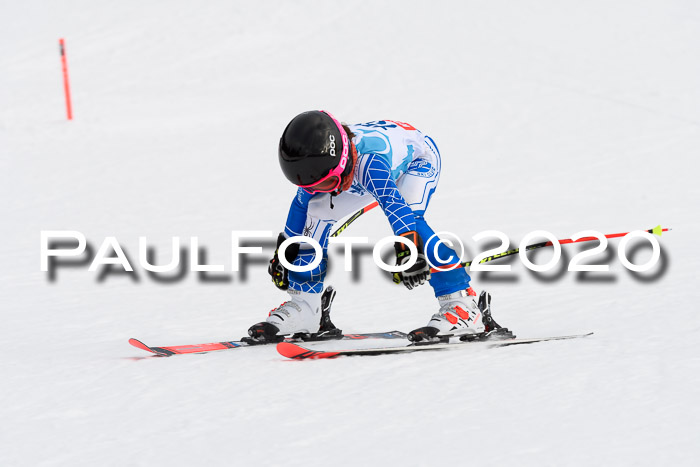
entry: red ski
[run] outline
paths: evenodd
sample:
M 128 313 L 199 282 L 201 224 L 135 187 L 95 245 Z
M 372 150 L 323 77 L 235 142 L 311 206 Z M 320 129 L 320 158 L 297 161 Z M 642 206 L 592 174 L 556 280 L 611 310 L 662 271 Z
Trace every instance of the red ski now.
M 548 341 L 581 338 L 592 335 L 592 332 L 586 334 L 532 338 L 490 339 L 470 341 L 462 341 L 451 343 L 413 344 L 392 347 L 339 350 L 313 350 L 292 342 L 281 342 L 277 344 L 277 350 L 281 355 L 291 359 L 317 359 L 336 358 L 340 356 L 350 356 L 377 355 L 403 353 L 432 350 L 453 350 L 466 348 L 471 344 L 483 344 L 489 347 L 499 347 Z
M 128 342 L 133 346 L 152 353 L 158 356 L 169 356 L 183 354 L 201 353 L 262 345 L 266 344 L 260 344 L 252 345 L 243 341 L 228 341 L 200 344 L 157 347 L 149 346 L 136 339 L 132 338 Z M 317 338 L 312 338 L 304 342 L 313 342 L 331 340 L 349 340 L 374 339 L 406 339 L 406 334 L 399 331 L 391 331 L 389 332 L 351 334 L 345 334 L 340 336 Z M 289 339 L 285 342 L 298 342 L 298 340 Z

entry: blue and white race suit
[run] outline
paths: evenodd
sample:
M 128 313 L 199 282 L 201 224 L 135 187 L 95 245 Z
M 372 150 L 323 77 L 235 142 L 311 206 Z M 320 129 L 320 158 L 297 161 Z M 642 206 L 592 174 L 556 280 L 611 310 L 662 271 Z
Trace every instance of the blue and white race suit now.
M 323 260 L 315 269 L 305 272 L 289 272 L 290 289 L 307 292 L 322 292 L 327 265 L 327 249 L 329 236 L 332 226 L 339 220 L 376 200 L 386 216 L 395 235 L 413 230 L 417 231 L 424 243 L 435 233 L 423 219 L 431 197 L 437 187 L 441 169 L 441 158 L 438 148 L 431 138 L 408 124 L 389 120 L 349 125 L 354 135 L 353 141 L 358 155 L 351 188 L 341 193 L 331 201 L 328 193 L 310 194 L 299 188 L 290 208 L 284 232 L 286 236 L 310 236 L 322 246 Z M 430 281 L 437 297 L 468 288 L 470 277 L 462 267 L 451 270 L 432 273 Z M 301 244 L 301 249 L 293 265 L 301 266 L 308 265 L 314 260 L 315 252 L 308 244 Z M 440 258 L 458 258 L 455 252 L 442 243 L 437 252 Z M 435 238 L 425 252 L 433 266 L 443 264 L 434 254 Z

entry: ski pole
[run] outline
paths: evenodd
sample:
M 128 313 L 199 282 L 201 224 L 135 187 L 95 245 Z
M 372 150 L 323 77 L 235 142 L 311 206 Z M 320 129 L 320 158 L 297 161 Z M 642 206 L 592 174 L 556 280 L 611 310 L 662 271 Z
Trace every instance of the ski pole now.
M 378 206 L 378 202 L 375 201 L 359 210 L 353 214 L 350 218 L 338 228 L 329 236 L 334 237 L 339 235 L 343 231 L 352 223 L 363 214 L 372 209 Z
M 481 260 L 479 264 L 482 264 L 497 259 L 518 254 L 521 249 L 517 248 L 515 249 L 489 256 Z M 579 243 L 597 240 L 597 237 L 583 237 L 577 240 L 567 239 L 558 240 L 558 243 L 562 244 Z M 546 241 L 526 246 L 524 251 L 529 251 L 553 245 L 552 241 Z M 667 228 L 662 228 L 659 226 L 646 230 L 646 232 L 660 236 L 671 229 Z M 608 234 L 603 236 L 608 239 L 622 237 L 630 233 L 631 232 L 625 232 L 623 233 Z M 469 267 L 472 263 L 472 261 L 467 261 L 459 264 L 459 267 Z M 431 267 L 431 273 L 438 272 L 442 269 L 432 268 Z M 454 265 L 447 265 L 442 268 L 446 269 Z
M 345 223 L 344 223 L 329 236 L 336 237 L 341 233 L 358 218 L 363 214 L 379 205 L 376 201 L 355 212 Z M 480 261 L 481 264 L 501 258 L 514 255 L 519 253 L 520 248 L 511 250 L 487 257 Z M 583 237 L 576 240 L 570 239 L 564 239 L 558 240 L 559 244 L 579 243 L 593 241 L 599 239 L 596 237 Z M 554 245 L 552 241 L 545 241 L 526 246 L 524 251 L 529 251 Z M 651 229 L 646 230 L 646 232 L 660 236 L 663 232 L 667 232 L 671 230 L 670 228 L 663 228 L 659 225 Z M 625 232 L 621 233 L 607 234 L 603 236 L 608 239 L 623 237 L 631 232 Z M 470 267 L 473 261 L 467 261 L 459 264 L 459 267 Z M 431 273 L 439 272 L 442 269 L 431 268 Z M 399 283 L 396 279 L 396 273 L 394 273 L 394 282 Z M 447 265 L 442 268 L 445 269 L 453 265 Z

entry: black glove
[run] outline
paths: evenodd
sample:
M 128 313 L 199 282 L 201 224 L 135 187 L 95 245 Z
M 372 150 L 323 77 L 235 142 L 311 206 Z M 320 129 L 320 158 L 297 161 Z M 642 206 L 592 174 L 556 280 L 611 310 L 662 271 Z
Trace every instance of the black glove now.
M 279 233 L 275 251 L 273 258 L 270 261 L 268 272 L 271 276 L 272 280 L 276 287 L 282 290 L 287 290 L 289 286 L 288 273 L 289 271 L 280 262 L 278 254 L 279 247 L 286 238 L 284 234 Z M 298 254 L 300 247 L 300 243 L 293 243 L 286 248 L 285 253 L 285 257 L 288 263 L 292 264 Z
M 410 290 L 425 283 L 430 277 L 430 269 L 424 253 L 422 240 L 416 231 L 409 231 L 398 236 L 408 239 L 416 246 L 417 252 L 417 259 L 414 265 L 405 271 L 393 273 L 394 283 L 402 283 Z M 407 245 L 399 241 L 394 244 L 397 258 L 396 265 L 398 266 L 408 263 L 411 257 L 411 253 Z

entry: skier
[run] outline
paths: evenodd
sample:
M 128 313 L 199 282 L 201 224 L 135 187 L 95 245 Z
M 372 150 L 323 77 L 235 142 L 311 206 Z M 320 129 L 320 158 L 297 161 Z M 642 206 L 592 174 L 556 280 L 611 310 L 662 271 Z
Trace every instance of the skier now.
M 409 124 L 387 120 L 351 125 L 342 124 L 326 111 L 309 111 L 297 115 L 287 126 L 280 139 L 278 155 L 281 168 L 288 180 L 299 187 L 291 204 L 284 231 L 279 234 L 274 256 L 270 262 L 269 272 L 276 286 L 289 293 L 291 299 L 271 311 L 267 320 L 250 327 L 249 334 L 256 342 L 277 342 L 286 335 L 318 333 L 321 325 L 323 284 L 326 270 L 329 233 L 335 222 L 376 200 L 389 220 L 394 235 L 408 239 L 415 244 L 417 251 L 416 263 L 404 272 L 398 273 L 398 279 L 410 290 L 428 281 L 434 290 L 440 307 L 425 326 L 412 331 L 408 337 L 414 341 L 429 340 L 448 335 L 478 334 L 485 331 L 482 312 L 475 299 L 476 295 L 470 286 L 470 277 L 462 267 L 430 273 L 428 258 L 433 265 L 444 264 L 439 258 L 459 257 L 442 242 L 435 258 L 434 245 L 438 239 L 424 218 L 431 197 L 437 187 L 441 169 L 441 156 L 434 141 Z M 302 235 L 315 239 L 322 246 L 323 260 L 313 270 L 306 272 L 289 271 L 280 263 L 278 252 L 279 245 L 289 237 Z M 296 266 L 308 265 L 315 259 L 315 250 L 307 243 L 292 243 L 285 251 L 285 260 Z M 406 264 L 411 258 L 411 252 L 405 243 L 395 242 L 396 265 Z M 423 247 L 430 239 L 430 248 Z

